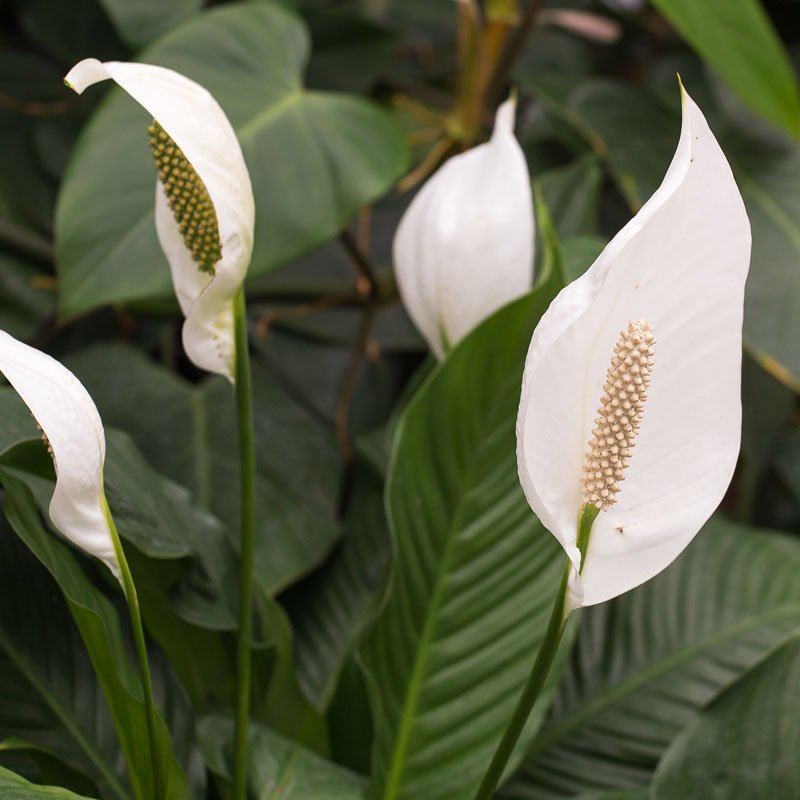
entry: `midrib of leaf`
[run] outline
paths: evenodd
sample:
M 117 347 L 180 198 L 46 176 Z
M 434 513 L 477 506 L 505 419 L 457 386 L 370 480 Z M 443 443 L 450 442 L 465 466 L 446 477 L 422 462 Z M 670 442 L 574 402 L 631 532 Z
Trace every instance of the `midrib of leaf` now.
M 480 444 L 458 483 L 457 493 L 459 500 L 455 506 L 451 524 L 448 529 L 447 540 L 436 574 L 434 589 L 420 637 L 420 644 L 406 695 L 407 701 L 404 706 L 389 772 L 384 790 L 383 800 L 397 800 L 402 783 L 402 775 L 405 768 L 405 758 L 422 687 L 422 682 L 430 653 L 430 644 L 436 625 L 436 616 L 442 601 L 444 589 L 444 579 L 452 557 L 457 532 L 462 528 L 461 511 L 465 494 L 464 487 L 471 485 L 474 465 L 482 463 L 479 455 L 486 443 L 491 441 L 496 425 L 487 424 L 486 428 L 490 433 L 480 437 Z M 495 402 L 487 415 L 487 421 L 492 422 L 503 403 Z M 499 395 L 505 397 L 504 387 L 511 383 L 510 379 L 495 396 L 495 401 Z M 398 438 L 402 435 L 402 431 L 397 431 Z
M 279 100 L 263 110 L 236 130 L 240 143 L 248 141 L 250 137 L 259 131 L 269 120 L 282 114 L 289 108 L 302 100 L 305 94 L 305 90 L 299 86 L 289 92 Z
M 284 796 L 284 791 L 287 787 L 288 781 L 291 777 L 291 771 L 300 756 L 300 751 L 298 747 L 294 745 L 282 766 L 273 790 L 268 795 L 264 796 L 263 800 L 281 800 Z
M 528 759 L 546 749 L 586 720 L 637 689 L 682 664 L 687 662 L 704 651 L 747 632 L 760 627 L 767 622 L 800 614 L 800 605 L 786 607 L 758 616 L 749 617 L 736 624 L 719 632 L 700 639 L 693 645 L 678 650 L 609 690 L 601 692 L 592 700 L 536 738 L 532 747 L 527 754 Z
M 84 735 L 69 713 L 47 689 L 32 673 L 27 667 L 26 661 L 16 650 L 1 628 L 0 631 L 0 644 L 18 670 L 22 674 L 57 717 L 73 739 L 80 747 L 102 775 L 108 784 L 121 800 L 129 800 L 129 796 L 120 783 L 116 775 L 109 771 L 108 767 L 100 754 Z

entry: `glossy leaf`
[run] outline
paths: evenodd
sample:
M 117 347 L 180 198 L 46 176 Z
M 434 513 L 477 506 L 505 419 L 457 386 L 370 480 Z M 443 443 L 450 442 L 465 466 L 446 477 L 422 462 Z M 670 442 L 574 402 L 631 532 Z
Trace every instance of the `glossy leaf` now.
M 0 523 L 0 664 L 0 738 L 19 737 L 34 745 L 47 749 L 92 779 L 101 790 L 101 797 L 122 800 L 131 797 L 126 775 L 118 773 L 121 755 L 103 693 L 96 679 L 82 640 L 54 581 L 15 535 L 9 524 L 3 519 Z
M 295 643 L 300 681 L 308 697 L 321 709 L 327 706 L 336 687 L 339 674 L 366 626 L 377 610 L 385 588 L 390 551 L 389 537 L 383 506 L 383 480 L 371 466 L 357 463 L 340 545 L 322 569 L 289 593 L 287 603 L 295 628 Z
M 499 794 L 505 800 L 551 800 L 574 797 L 584 792 L 639 787 L 648 784 L 660 756 L 696 711 L 751 666 L 800 623 L 800 584 L 795 577 L 800 566 L 800 544 L 787 537 L 712 519 L 680 557 L 666 571 L 648 583 L 608 603 L 583 612 L 573 659 L 544 728 L 534 741 L 524 766 Z
M 238 531 L 239 508 L 238 445 L 233 391 L 224 379 L 208 379 L 195 386 L 150 361 L 136 350 L 117 345 L 100 347 L 83 352 L 66 362 L 91 393 L 106 425 L 121 428 L 130 434 L 148 462 L 163 474 L 191 490 L 194 506 L 212 512 L 232 531 Z M 253 372 L 257 462 L 257 511 L 256 578 L 265 590 L 275 593 L 320 563 L 336 539 L 339 531 L 335 518 L 338 489 L 338 455 L 331 430 L 296 402 L 270 371 L 256 363 Z
M 141 60 L 178 70 L 207 88 L 219 101 L 236 130 L 251 175 L 256 202 L 256 240 L 250 276 L 263 273 L 336 235 L 361 206 L 385 192 L 405 168 L 407 153 L 403 137 L 383 110 L 353 96 L 306 91 L 300 79 L 308 56 L 308 36 L 300 20 L 272 3 L 250 2 L 207 11 L 174 30 L 141 54 Z M 103 304 L 171 294 L 167 265 L 157 243 L 153 219 L 155 172 L 147 147 L 147 117 L 136 104 L 120 92 L 113 92 L 88 126 L 71 161 L 59 199 L 56 219 L 62 314 L 71 314 Z
M 9 771 L 0 767 L 0 792 L 4 800 L 87 800 L 87 799 L 64 789 L 56 787 L 39 786 L 31 783 Z
M 384 609 L 362 651 L 370 675 L 375 728 L 371 796 L 391 800 L 453 800 L 472 797 L 503 730 L 532 663 L 564 567 L 555 541 L 538 523 L 524 500 L 517 478 L 514 428 L 524 358 L 533 328 L 552 297 L 552 282 L 496 314 L 466 338 L 428 379 L 399 421 L 387 490 L 387 507 L 396 550 L 390 594 Z M 546 699 L 530 719 L 523 741 L 528 742 L 543 716 Z
M 99 0 L 122 39 L 134 50 L 141 48 L 163 33 L 201 10 L 203 0 L 139 0 L 135 3 L 129 3 L 124 0 Z
M 111 604 L 86 578 L 66 545 L 45 529 L 29 489 L 5 469 L 2 474 L 5 491 L 5 512 L 15 530 L 58 582 L 81 633 L 110 708 L 119 740 L 131 769 L 130 777 L 136 797 L 144 800 L 154 795 L 145 710 L 138 677 L 126 653 L 118 617 Z M 163 720 L 159 719 L 157 738 L 158 755 L 167 789 L 176 800 L 190 796 L 185 774 L 174 756 L 169 732 Z
M 652 4 L 660 10 L 690 44 L 748 105 L 767 119 L 796 136 L 800 135 L 800 93 L 790 60 L 761 3 L 756 0 L 652 0 Z
M 800 639 L 794 637 L 777 649 L 711 702 L 672 743 L 660 761 L 651 790 L 651 800 L 670 800 L 677 797 L 727 797 L 742 800 L 757 800 L 768 797 L 774 800 L 790 800 L 800 795 L 800 774 L 797 768 L 797 753 L 800 748 L 800 694 L 796 691 L 800 677 Z
M 266 726 L 253 724 L 250 728 L 249 742 L 250 764 L 248 775 L 249 795 L 256 800 L 364 800 L 363 779 L 355 774 L 317 756 L 296 743 L 283 738 Z M 201 719 L 199 733 L 208 767 L 215 773 L 226 778 L 230 778 L 229 743 L 233 734 L 231 721 L 217 715 Z

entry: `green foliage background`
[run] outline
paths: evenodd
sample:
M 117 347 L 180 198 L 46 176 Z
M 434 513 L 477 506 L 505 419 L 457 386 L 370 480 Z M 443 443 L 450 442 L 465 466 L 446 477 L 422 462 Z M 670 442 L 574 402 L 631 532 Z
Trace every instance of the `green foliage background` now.
M 484 322 L 440 365 L 434 364 L 400 304 L 391 269 L 391 237 L 414 191 L 397 191 L 398 180 L 424 161 L 459 109 L 458 5 L 450 0 L 0 0 L 0 328 L 58 357 L 87 385 L 107 428 L 106 490 L 140 591 L 163 721 L 159 753 L 175 799 L 228 797 L 237 594 L 238 468 L 233 396 L 226 381 L 198 374 L 181 353 L 179 315 L 153 225 L 154 171 L 147 151 L 146 114 L 120 91 L 104 84 L 75 97 L 61 80 L 80 57 L 153 62 L 182 71 L 213 92 L 235 126 L 252 179 L 257 208 L 255 253 L 248 278 L 257 444 L 257 625 L 250 780 L 252 797 L 314 800 L 469 800 L 490 758 L 542 636 L 562 565 L 560 550 L 528 509 L 516 480 L 514 422 L 525 350 L 534 326 L 558 287 L 578 276 L 659 184 L 677 143 L 680 119 L 676 72 L 705 113 L 733 168 L 751 219 L 754 249 L 746 296 L 742 455 L 733 483 L 717 514 L 680 558 L 655 580 L 571 623 L 558 665 L 517 749 L 499 799 L 797 797 L 800 595 L 800 101 L 797 80 L 800 10 L 795 0 L 522 1 L 537 14 L 498 89 L 519 92 L 518 133 L 542 201 L 535 291 Z M 54 476 L 28 412 L 10 388 L 0 390 L 0 470 L 6 515 L 0 524 L 0 798 L 149 798 L 152 776 L 139 756 L 146 724 L 120 596 L 101 569 L 53 535 L 46 512 Z M 452 153 L 486 136 L 493 108 L 489 102 L 468 137 L 448 143 Z M 563 10 L 580 11 L 590 30 L 569 28 Z M 486 1 L 486 14 L 510 4 Z M 123 753 L 143 765 L 127 770 Z

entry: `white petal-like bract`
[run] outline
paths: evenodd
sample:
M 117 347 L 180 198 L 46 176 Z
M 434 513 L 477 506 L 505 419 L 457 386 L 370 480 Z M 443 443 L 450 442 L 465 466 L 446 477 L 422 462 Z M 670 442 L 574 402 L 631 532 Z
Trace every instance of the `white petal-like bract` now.
M 170 69 L 142 63 L 108 62 L 87 59 L 74 66 L 64 80 L 78 93 L 93 84 L 110 78 L 146 109 L 181 150 L 207 189 L 217 216 L 222 255 L 212 274 L 201 270 L 186 247 L 160 181 L 156 181 L 155 219 L 159 240 L 169 263 L 176 295 L 186 319 L 183 331 L 183 342 L 188 356 L 198 367 L 233 379 L 233 297 L 244 279 L 252 256 L 255 210 L 251 183 L 237 137 L 226 115 L 209 92 L 197 83 Z M 143 125 L 142 137 L 148 136 Z
M 0 330 L 0 370 L 28 407 L 49 442 L 56 470 L 56 483 L 49 509 L 51 520 L 64 537 L 86 552 L 102 560 L 119 579 L 120 571 L 113 540 L 104 511 L 103 484 L 103 469 L 105 454 L 105 441 L 103 425 L 95 405 L 85 388 L 69 370 L 50 356 L 15 339 Z
M 517 426 L 519 477 L 532 509 L 563 546 L 574 566 L 571 584 L 571 606 L 590 605 L 610 599 L 648 580 L 678 556 L 717 507 L 731 479 L 739 452 L 741 420 L 740 392 L 744 287 L 750 258 L 750 227 L 745 208 L 727 161 L 696 103 L 683 91 L 683 123 L 678 147 L 661 187 L 605 249 L 588 271 L 558 294 L 534 332 L 527 357 Z M 642 319 L 654 327 L 653 368 L 635 444 L 614 504 L 598 514 L 593 526 L 582 574 L 578 575 L 577 519 L 583 501 L 580 478 L 615 343 L 629 322 Z
M 402 218 L 395 237 L 393 251 L 396 279 L 405 307 L 420 332 L 439 358 L 482 320 L 500 307 L 531 290 L 533 272 L 534 220 L 530 180 L 524 155 L 514 135 L 515 102 L 509 99 L 498 110 L 491 140 L 451 159 L 420 189 Z

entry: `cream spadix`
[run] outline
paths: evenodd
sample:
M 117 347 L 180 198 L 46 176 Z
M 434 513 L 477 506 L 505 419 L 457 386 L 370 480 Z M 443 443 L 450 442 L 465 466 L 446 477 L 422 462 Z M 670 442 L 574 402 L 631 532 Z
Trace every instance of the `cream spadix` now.
M 529 503 L 545 526 L 556 536 L 572 561 L 569 607 L 595 604 L 625 592 L 660 572 L 683 550 L 718 505 L 730 481 L 739 452 L 741 420 L 740 381 L 744 286 L 750 258 L 750 228 L 745 208 L 728 163 L 695 102 L 682 91 L 683 124 L 677 150 L 661 187 L 610 243 L 588 271 L 558 294 L 535 330 L 527 356 L 517 426 L 519 476 Z M 578 517 L 586 507 L 595 514 L 582 569 L 578 540 Z
M 534 216 L 529 175 L 524 155 L 514 135 L 515 102 L 509 99 L 498 110 L 491 140 L 451 159 L 420 189 L 401 220 L 393 244 L 394 267 L 400 293 L 407 311 L 433 351 L 439 358 L 482 320 L 503 305 L 526 293 L 532 286 L 533 267 Z
M 50 356 L 15 339 L 0 330 L 0 370 L 28 407 L 45 438 L 55 466 L 56 482 L 49 509 L 52 522 L 65 538 L 89 554 L 102 560 L 119 579 L 120 568 L 106 513 L 103 489 L 103 470 L 105 454 L 105 441 L 103 425 L 95 405 L 85 388 L 69 370 Z
M 252 254 L 255 210 L 251 184 L 240 146 L 230 122 L 214 98 L 199 84 L 172 70 L 148 64 L 100 61 L 87 59 L 75 65 L 64 81 L 80 94 L 90 85 L 111 78 L 149 112 L 154 121 L 150 128 L 143 121 L 142 136 L 148 137 L 157 168 L 155 218 L 159 240 L 169 263 L 176 295 L 186 319 L 183 330 L 183 341 L 188 357 L 200 368 L 223 375 L 233 380 L 234 341 L 233 332 L 233 299 L 246 274 Z

